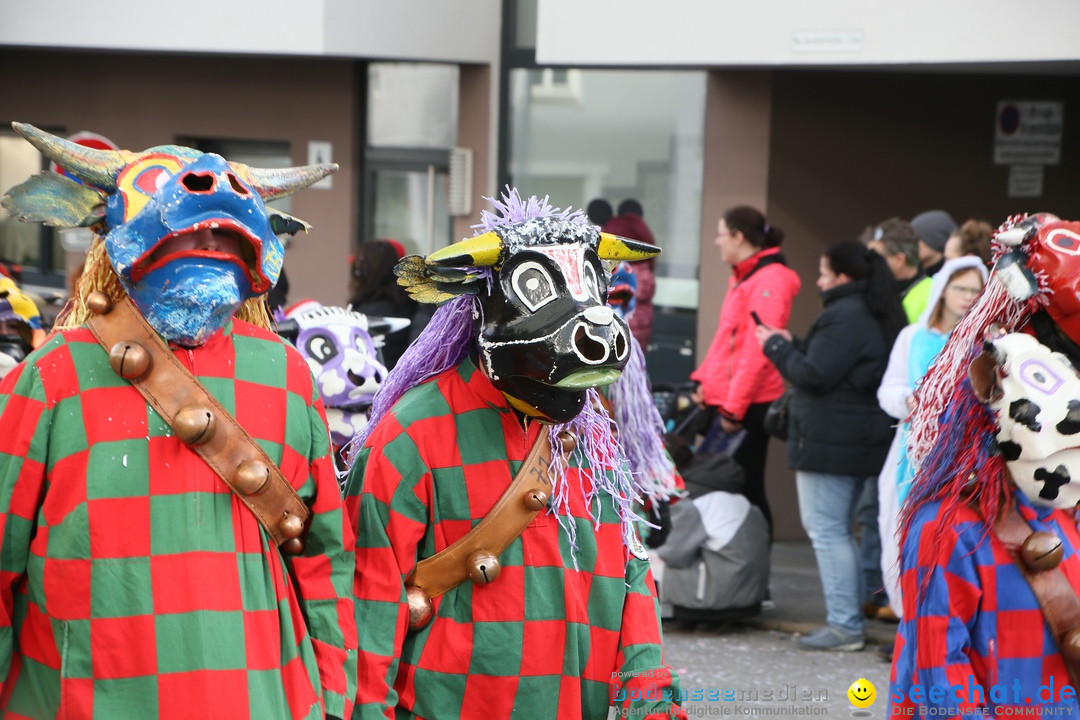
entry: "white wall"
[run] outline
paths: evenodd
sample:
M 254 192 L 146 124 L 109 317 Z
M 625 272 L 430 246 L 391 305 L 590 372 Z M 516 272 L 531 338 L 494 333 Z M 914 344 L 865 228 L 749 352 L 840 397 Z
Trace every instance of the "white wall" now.
M 1080 59 L 1076 30 L 1080 27 L 1080 2 L 1073 0 L 913 0 L 887 2 L 878 0 L 591 0 L 538 0 L 537 62 L 554 64 L 742 66 L 899 64 L 1053 61 Z
M 0 0 L 0 45 L 94 49 L 384 58 L 454 62 L 489 63 L 499 59 L 500 0 L 262 0 L 189 0 L 183 4 L 142 0 L 97 0 L 83 3 L 70 0 Z
M 326 54 L 372 58 L 474 63 L 498 63 L 501 34 L 501 0 L 322 0 L 325 5 L 327 22 L 325 30 Z M 297 4 L 305 5 L 311 0 L 297 0 Z

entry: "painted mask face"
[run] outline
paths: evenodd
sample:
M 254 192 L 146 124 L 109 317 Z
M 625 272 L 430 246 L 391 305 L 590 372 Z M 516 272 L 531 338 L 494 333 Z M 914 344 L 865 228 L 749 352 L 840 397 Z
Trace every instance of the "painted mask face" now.
M 1015 333 L 1005 335 L 989 343 L 996 363 L 997 386 L 990 391 L 990 406 L 997 415 L 999 430 L 996 436 L 1000 449 L 1017 487 L 1035 504 L 1072 509 L 1080 500 L 1080 377 L 1064 355 L 1052 352 L 1030 335 Z
M 338 307 L 325 307 L 317 303 L 309 302 L 288 313 L 287 317 L 296 321 L 298 329 L 295 344 L 309 365 L 324 403 L 334 445 L 341 447 L 366 425 L 367 411 L 375 394 L 388 372 L 379 359 L 376 340 L 369 331 L 368 320 L 364 314 Z
M 524 198 L 510 188 L 501 201 L 492 200 L 500 214 L 483 212 L 481 225 L 488 231 L 437 251 L 426 257 L 407 256 L 394 268 L 400 282 L 418 302 L 440 303 L 459 295 L 473 295 L 476 361 L 484 372 L 518 411 L 544 421 L 562 423 L 575 418 L 585 404 L 587 389 L 614 382 L 630 355 L 629 330 L 607 304 L 608 279 L 601 260 L 630 261 L 650 259 L 660 252 L 655 246 L 621 238 L 589 225 L 582 213 L 553 209 L 545 199 Z
M 155 152 L 123 169 L 117 177 L 117 192 L 108 198 L 106 220 L 114 229 L 105 236 L 106 251 L 127 292 L 153 327 L 169 339 L 185 345 L 200 345 L 208 335 L 222 327 L 244 300 L 269 291 L 280 275 L 284 246 L 271 229 L 266 207 L 257 193 L 237 176 L 236 172 L 221 156 L 196 153 L 185 148 L 171 148 L 172 152 Z
M 627 359 L 629 350 L 629 329 L 606 304 L 607 276 L 594 248 L 600 236 L 594 227 L 547 219 L 544 223 L 534 220 L 520 225 L 544 225 L 527 229 L 516 225 L 500 230 L 505 245 L 512 247 L 520 232 L 547 241 L 520 244 L 497 269 L 490 293 L 479 295 L 477 324 L 479 360 L 495 386 L 544 418 L 563 423 L 577 415 L 584 403 L 586 389 L 615 381 Z
M 276 235 L 308 228 L 303 222 L 268 207 L 263 202 L 291 194 L 336 170 L 335 164 L 267 170 L 229 162 L 219 156 L 180 146 L 158 146 L 140 153 L 93 149 L 80 146 L 28 125 L 16 123 L 12 127 L 51 160 L 85 185 L 55 173 L 42 173 L 13 188 L 2 201 L 19 219 L 63 227 L 93 226 L 104 239 L 107 255 L 124 288 L 148 321 L 163 337 L 187 346 L 199 345 L 225 324 L 241 302 L 269 291 L 281 273 L 283 245 Z
M 1047 312 L 1051 317 L 1074 342 L 1080 344 L 1080 222 L 1056 221 L 1040 227 L 1028 250 L 1029 254 L 1028 267 L 1037 275 L 1044 276 L 1049 290 Z
M 612 272 L 608 290 L 607 302 L 621 319 L 628 321 L 636 306 L 636 292 L 637 282 L 635 273 L 629 263 L 620 261 Z

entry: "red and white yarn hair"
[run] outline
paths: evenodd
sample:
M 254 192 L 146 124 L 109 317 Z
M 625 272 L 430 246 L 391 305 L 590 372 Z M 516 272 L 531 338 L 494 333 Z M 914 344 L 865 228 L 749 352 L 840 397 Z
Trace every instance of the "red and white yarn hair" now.
M 908 451 L 909 458 L 916 472 L 933 447 L 939 433 L 938 421 L 956 387 L 965 377 L 971 362 L 982 350 L 983 341 L 992 326 L 999 325 L 1010 331 L 1020 330 L 1036 310 L 1047 305 L 1052 291 L 1046 275 L 1031 274 L 1038 288 L 1018 287 L 1023 283 L 1001 261 L 1009 252 L 1029 250 L 1037 233 L 1019 240 L 1014 232 L 1022 222 L 1034 219 L 1040 224 L 1058 220 L 1052 216 L 1029 216 L 1025 214 L 1010 217 L 995 232 L 993 243 L 995 266 L 982 292 L 952 332 L 947 343 L 935 360 L 914 393 L 915 407 L 910 417 L 911 428 Z

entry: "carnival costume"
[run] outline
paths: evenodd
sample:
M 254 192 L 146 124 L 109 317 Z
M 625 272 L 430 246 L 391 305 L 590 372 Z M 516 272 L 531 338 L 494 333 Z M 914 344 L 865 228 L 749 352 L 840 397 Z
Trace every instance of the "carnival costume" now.
M 484 233 L 424 257 L 408 257 L 399 266 L 399 276 L 417 300 L 445 302 L 381 387 L 370 423 L 354 442 L 358 452 L 346 488 L 346 505 L 358 528 L 357 615 L 361 619 L 358 717 L 606 718 L 611 704 L 646 718 L 686 717 L 672 699 L 679 687 L 662 657 L 657 603 L 646 556 L 635 531 L 633 505 L 645 495 L 630 474 L 594 387 L 614 380 L 630 354 L 628 328 L 605 304 L 607 275 L 599 259 L 646 259 L 657 249 L 596 231 L 579 212 L 559 211 L 534 198 L 524 201 L 513 190 L 482 217 Z M 424 580 L 423 569 L 473 536 L 518 479 L 522 465 L 532 467 L 546 491 L 523 496 L 533 519 L 501 549 L 465 557 L 470 582 Z M 550 443 L 551 459 L 531 466 L 533 451 Z
M 262 296 L 277 280 L 284 250 L 275 233 L 293 233 L 307 226 L 262 204 L 300 189 L 335 169 L 331 165 L 263 171 L 179 146 L 160 146 L 141 153 L 88 150 L 25 125 L 15 125 L 20 134 L 85 184 L 48 172 L 11 189 L 3 204 L 21 219 L 54 225 L 91 226 L 99 233 L 65 323 L 0 384 L 0 504 L 3 508 L 0 610 L 0 704 L 5 718 L 345 718 L 351 710 L 355 687 L 355 630 L 350 590 L 352 533 L 343 515 L 321 402 L 303 357 L 271 331 Z M 119 321 L 144 334 L 108 345 Z M 170 412 L 181 391 L 205 401 Z M 258 497 L 284 498 L 268 514 Z M 182 380 L 155 387 L 163 372 Z M 239 465 L 218 462 L 224 457 L 245 458 Z
M 894 659 L 890 692 L 890 714 L 923 714 L 930 705 L 935 713 L 1075 714 L 1080 652 L 1080 599 L 1080 537 L 1075 516 L 1080 487 L 1071 476 L 1080 475 L 1080 386 L 1074 285 L 1080 281 L 1074 267 L 1080 242 L 1080 224 L 1039 216 L 1011 218 L 994 236 L 998 261 L 986 287 L 956 328 L 917 393 L 909 452 L 917 473 L 901 517 L 901 585 L 904 607 Z
M 407 319 L 371 317 L 349 308 L 325 306 L 313 300 L 304 300 L 283 311 L 275 313 L 278 332 L 293 343 L 308 363 L 324 404 L 336 461 L 340 460 L 340 452 L 366 424 L 371 402 L 387 372 L 380 355 L 388 333 L 407 328 L 411 321 Z

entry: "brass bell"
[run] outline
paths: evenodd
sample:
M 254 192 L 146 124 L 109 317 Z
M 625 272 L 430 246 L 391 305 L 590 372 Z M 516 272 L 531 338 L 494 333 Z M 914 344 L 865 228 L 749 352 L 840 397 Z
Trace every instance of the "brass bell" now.
M 270 470 L 266 464 L 257 459 L 244 461 L 237 469 L 233 479 L 234 483 L 239 491 L 246 496 L 257 495 L 269 486 L 271 475 Z M 300 534 L 296 533 L 292 538 Z
M 407 585 L 406 594 L 408 606 L 408 625 L 410 630 L 419 630 L 429 623 L 433 615 L 433 607 L 431 599 L 423 589 L 414 585 Z
M 576 447 L 578 442 L 575 436 L 568 432 L 563 432 L 558 435 L 558 439 L 564 453 L 567 454 L 571 453 Z
M 1052 569 L 1058 566 L 1062 560 L 1064 552 L 1061 540 L 1050 532 L 1032 532 L 1024 541 L 1020 549 L 1020 555 L 1027 568 L 1034 572 L 1040 572 Z
M 292 514 L 286 512 L 280 521 L 278 527 L 280 533 L 285 537 L 291 539 L 299 538 L 304 529 L 304 522 L 299 516 Z
M 280 546 L 281 551 L 287 554 L 294 555 L 300 554 L 303 550 L 303 542 L 298 538 L 292 538 L 282 543 Z
M 138 343 L 129 341 L 117 342 L 110 350 L 109 355 L 110 365 L 115 372 L 122 377 L 129 380 L 136 380 L 142 377 L 149 371 L 151 364 L 151 357 L 148 351 Z
M 494 581 L 499 575 L 501 567 L 497 557 L 488 550 L 478 550 L 471 555 L 467 561 L 466 569 L 469 577 L 475 585 L 486 585 Z
M 187 445 L 194 446 L 202 444 L 210 440 L 214 433 L 216 426 L 216 421 L 214 415 L 208 408 L 199 406 L 187 406 L 178 411 L 173 421 L 173 429 L 179 439 Z
M 546 507 L 548 499 L 548 494 L 539 489 L 526 492 L 523 498 L 524 506 L 531 511 L 539 511 Z
M 112 300 L 108 295 L 101 291 L 92 291 L 87 297 L 86 302 L 89 309 L 96 315 L 103 315 L 109 313 L 113 306 Z
M 1070 660 L 1074 662 L 1080 660 L 1080 628 L 1073 628 L 1065 633 L 1060 642 L 1060 648 L 1063 655 Z

